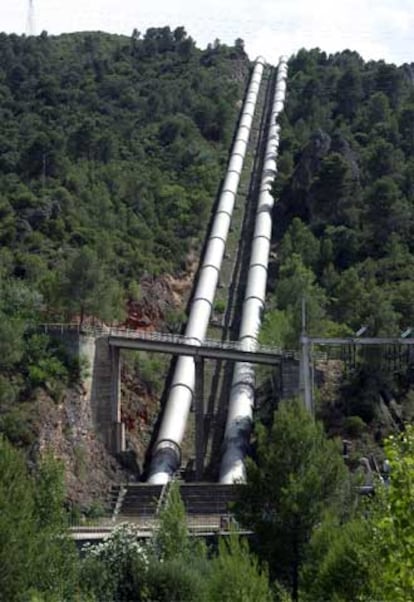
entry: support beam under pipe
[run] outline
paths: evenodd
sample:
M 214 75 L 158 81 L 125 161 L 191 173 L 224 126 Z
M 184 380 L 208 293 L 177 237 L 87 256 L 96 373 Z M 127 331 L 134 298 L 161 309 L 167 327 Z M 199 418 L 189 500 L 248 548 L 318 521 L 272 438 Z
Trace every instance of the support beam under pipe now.
M 202 481 L 204 470 L 204 452 L 205 448 L 204 427 L 204 358 L 196 358 L 195 363 L 195 427 L 196 429 L 195 438 L 196 458 L 195 463 L 196 481 Z

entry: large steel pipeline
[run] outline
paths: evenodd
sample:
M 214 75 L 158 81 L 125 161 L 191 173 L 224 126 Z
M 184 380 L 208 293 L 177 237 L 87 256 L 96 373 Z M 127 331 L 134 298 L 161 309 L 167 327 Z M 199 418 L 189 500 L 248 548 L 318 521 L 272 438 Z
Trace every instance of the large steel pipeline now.
M 286 59 L 282 57 L 279 62 L 263 167 L 248 274 L 239 335 L 239 341 L 242 348 L 255 351 L 265 302 L 268 265 L 272 228 L 272 212 L 274 201 L 270 191 L 277 172 L 277 157 L 279 141 L 279 127 L 277 120 L 279 113 L 283 110 L 286 90 L 287 66 Z M 223 455 L 221 463 L 219 479 L 221 483 L 230 484 L 236 482 L 244 482 L 246 477 L 244 460 L 246 455 L 252 425 L 255 390 L 255 375 L 253 363 L 237 363 L 234 368 L 226 426 L 223 444 Z
M 242 110 L 235 141 L 233 146 L 225 179 L 209 237 L 207 242 L 205 255 L 200 269 L 198 282 L 192 302 L 185 334 L 191 343 L 200 345 L 205 338 L 210 318 L 234 206 L 249 139 L 265 62 L 260 56 L 256 61 Z M 195 383 L 195 366 L 193 357 L 180 356 L 176 365 L 159 432 L 154 446 L 148 481 L 153 484 L 164 484 L 168 481 L 181 464 L 181 445 L 193 399 Z

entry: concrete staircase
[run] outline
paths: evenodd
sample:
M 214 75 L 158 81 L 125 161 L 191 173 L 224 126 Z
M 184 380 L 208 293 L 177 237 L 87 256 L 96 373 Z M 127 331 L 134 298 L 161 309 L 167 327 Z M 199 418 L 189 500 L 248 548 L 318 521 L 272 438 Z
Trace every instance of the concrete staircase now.
M 180 493 L 186 510 L 187 524 L 188 528 L 193 531 L 212 532 L 220 530 L 227 530 L 232 522 L 232 504 L 237 500 L 239 485 L 224 485 L 217 483 L 180 483 Z M 159 485 L 151 485 L 144 483 L 126 485 L 121 505 L 117 515 L 117 521 L 129 521 L 146 528 L 155 528 L 158 522 L 157 512 L 163 487 Z
M 237 499 L 238 491 L 238 486 L 232 485 L 225 485 L 217 483 L 185 483 L 180 486 L 181 496 L 188 516 L 209 515 L 225 515 L 231 513 L 231 504 Z
M 129 518 L 141 518 L 145 519 L 150 518 L 155 519 L 159 500 L 162 490 L 162 485 L 152 485 L 144 483 L 140 484 L 130 484 L 126 486 L 126 490 L 118 513 L 118 519 L 126 520 Z

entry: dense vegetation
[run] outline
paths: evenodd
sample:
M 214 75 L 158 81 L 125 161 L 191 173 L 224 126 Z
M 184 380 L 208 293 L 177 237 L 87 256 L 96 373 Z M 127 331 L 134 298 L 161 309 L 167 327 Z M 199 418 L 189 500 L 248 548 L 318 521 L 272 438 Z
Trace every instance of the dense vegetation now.
M 243 93 L 247 64 L 242 48 L 212 47 L 202 53 L 181 27 L 173 31 L 167 28 L 148 30 L 142 40 L 136 30 L 131 38 L 90 33 L 50 37 L 45 33 L 38 38 L 1 35 L 0 71 L 1 91 L 0 171 L 2 224 L 1 238 L 3 270 L 39 289 L 52 311 L 79 312 L 82 300 L 96 311 L 97 299 L 74 298 L 72 307 L 67 293 L 82 268 L 98 274 L 94 292 L 102 306 L 102 292 L 108 289 L 111 279 L 122 289 L 137 281 L 143 272 L 155 273 L 176 270 L 183 262 L 192 240 L 200 234 L 218 186 L 221 162 L 225 157 L 233 130 L 237 101 Z M 106 274 L 106 286 L 102 287 L 99 270 Z M 90 286 L 85 273 L 85 286 Z
M 36 470 L 29 473 L 23 453 L 14 449 L 10 443 L 0 436 L 0 590 L 0 599 L 9 602 L 73 599 L 77 584 L 77 556 L 74 543 L 69 540 L 64 530 L 66 526 L 64 510 L 65 491 L 63 485 L 63 467 L 55 462 L 52 457 L 45 457 Z
M 364 62 L 357 53 L 348 51 L 328 56 L 317 49 L 310 51 L 302 50 L 290 60 L 286 110 L 281 117 L 281 138 L 278 179 L 274 188 L 278 201 L 275 218 L 278 247 L 278 273 L 274 285 L 276 311 L 268 314 L 268 320 L 281 325 L 272 332 L 285 344 L 295 345 L 298 339 L 301 297 L 306 294 L 310 332 L 320 334 L 351 333 L 366 325 L 369 335 L 396 335 L 414 323 L 413 295 L 414 291 L 414 198 L 413 125 L 414 105 L 413 68 L 408 65 L 400 67 L 379 61 Z
M 373 483 L 376 492 L 367 497 L 358 494 L 358 486 L 364 484 L 366 476 L 362 466 L 353 474 L 346 469 L 339 446 L 326 438 L 322 424 L 312 419 L 300 401 L 290 400 L 281 403 L 268 428 L 258 427 L 257 453 L 254 459 L 248 462 L 248 483 L 241 491 L 237 515 L 242 524 L 254 529 L 253 546 L 261 561 L 266 561 L 271 580 L 275 579 L 274 593 L 275 599 L 311 602 L 391 602 L 395 600 L 409 600 L 413 597 L 412 563 L 414 555 L 412 532 L 408 519 L 412 497 L 414 434 L 413 427 L 408 424 L 403 435 L 392 437 L 385 442 L 385 451 L 390 464 L 390 471 L 383 481 L 380 475 Z

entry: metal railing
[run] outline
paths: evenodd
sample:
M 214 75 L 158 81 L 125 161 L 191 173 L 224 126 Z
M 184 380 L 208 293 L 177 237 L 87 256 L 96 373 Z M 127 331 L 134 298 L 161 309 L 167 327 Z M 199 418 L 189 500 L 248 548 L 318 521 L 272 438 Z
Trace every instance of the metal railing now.
M 156 331 L 136 330 L 110 326 L 81 325 L 77 323 L 47 323 L 39 326 L 46 332 L 58 332 L 62 334 L 66 332 L 75 332 L 96 337 L 117 337 L 129 339 L 152 341 L 164 343 L 171 343 L 193 345 L 198 344 L 194 338 L 183 335 L 171 333 L 165 333 Z M 279 347 L 274 347 L 256 344 L 251 347 L 242 341 L 229 341 L 225 342 L 207 338 L 202 341 L 203 347 L 233 351 L 246 351 L 277 355 L 285 357 L 291 357 L 297 359 L 298 355 L 297 351 L 283 349 Z
M 115 521 L 106 519 L 97 520 L 95 524 L 90 523 L 86 524 L 72 524 L 68 531 L 71 538 L 78 540 L 101 539 L 108 536 L 117 525 L 128 523 L 135 526 L 138 530 L 141 537 L 147 538 L 151 538 L 159 527 L 159 519 L 146 517 L 124 517 L 120 516 Z M 223 534 L 235 531 L 242 534 L 247 534 L 252 532 L 240 527 L 236 521 L 233 514 L 230 512 L 213 515 L 187 515 L 186 520 L 186 524 L 189 535 L 193 536 L 219 533 Z

